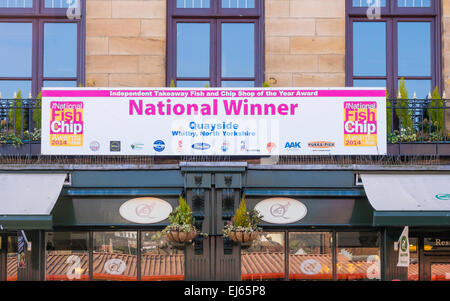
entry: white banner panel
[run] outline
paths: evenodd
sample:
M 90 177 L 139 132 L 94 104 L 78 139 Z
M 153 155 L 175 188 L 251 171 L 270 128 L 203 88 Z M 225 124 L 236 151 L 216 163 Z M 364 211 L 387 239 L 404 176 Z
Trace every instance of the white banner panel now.
M 42 154 L 51 155 L 136 155 L 169 156 L 204 155 L 237 156 L 308 155 L 386 155 L 386 98 L 384 89 L 340 88 L 317 89 L 311 88 L 211 88 L 195 89 L 171 88 L 135 88 L 131 89 L 111 88 L 44 88 L 42 102 Z

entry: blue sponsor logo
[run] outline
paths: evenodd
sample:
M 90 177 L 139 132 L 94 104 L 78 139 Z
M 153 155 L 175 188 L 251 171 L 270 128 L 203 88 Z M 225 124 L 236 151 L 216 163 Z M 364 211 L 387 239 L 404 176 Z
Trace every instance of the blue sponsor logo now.
M 160 140 L 156 140 L 153 145 L 154 150 L 158 152 L 162 152 L 165 148 L 165 144 L 164 141 Z
M 206 150 L 210 148 L 212 146 L 206 143 L 196 143 L 192 145 L 192 148 L 198 150 Z
M 289 149 L 293 150 L 297 149 L 301 149 L 301 143 L 299 142 L 286 142 L 285 147 L 285 149 Z

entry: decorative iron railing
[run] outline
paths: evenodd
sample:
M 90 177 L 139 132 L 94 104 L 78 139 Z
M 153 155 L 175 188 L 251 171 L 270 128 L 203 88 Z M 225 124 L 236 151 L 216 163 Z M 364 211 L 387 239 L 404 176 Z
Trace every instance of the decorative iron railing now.
M 392 144 L 403 143 L 450 143 L 450 100 L 446 99 L 387 99 L 386 114 L 387 126 L 386 131 L 388 143 Z M 41 99 L 0 99 L 0 148 L 5 145 L 12 145 L 15 147 L 19 147 L 24 144 L 40 144 L 41 140 Z

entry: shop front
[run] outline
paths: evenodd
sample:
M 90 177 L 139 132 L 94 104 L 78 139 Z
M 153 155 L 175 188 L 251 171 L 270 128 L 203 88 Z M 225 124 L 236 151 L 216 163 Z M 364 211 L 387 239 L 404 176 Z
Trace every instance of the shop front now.
M 446 211 L 377 211 L 365 175 L 373 172 L 348 167 L 332 168 L 323 171 L 323 166 L 266 166 L 229 162 L 225 163 L 183 163 L 145 169 L 107 169 L 100 168 L 66 169 L 64 175 L 70 174 L 70 182 L 63 183 L 50 212 L 51 227 L 42 226 L 41 216 L 23 214 L 22 219 L 26 217 L 34 218 L 25 229 L 19 223 L 5 222 L 19 215 L 2 215 L 1 254 L 1 280 L 62 280 L 66 281 L 113 280 L 123 281 L 232 280 L 450 280 L 450 229 Z M 223 237 L 222 230 L 234 213 L 244 193 L 249 210 L 256 207 L 264 216 L 262 223 L 263 233 L 248 247 L 243 247 Z M 197 228 L 209 236 L 197 236 L 192 244 L 182 247 L 172 246 L 160 232 L 168 223 L 168 212 L 177 206 L 182 193 L 193 210 Z M 397 267 L 398 255 L 396 245 L 404 226 L 409 226 L 410 263 L 408 267 Z M 24 230 L 29 244 L 25 250 L 25 265 L 19 268 L 17 252 L 18 230 Z M 43 178 L 52 171 L 35 171 Z M 364 183 L 358 182 L 360 172 Z M 443 172 L 440 176 L 449 177 Z

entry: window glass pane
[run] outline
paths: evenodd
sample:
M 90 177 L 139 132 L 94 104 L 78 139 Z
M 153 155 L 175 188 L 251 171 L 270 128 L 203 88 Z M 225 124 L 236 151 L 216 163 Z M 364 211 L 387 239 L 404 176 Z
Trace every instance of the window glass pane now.
M 411 238 L 410 236 L 409 240 L 410 246 L 409 245 L 410 253 L 410 264 L 408 268 L 408 280 L 411 281 L 418 281 L 419 279 L 419 266 L 418 245 L 418 238 Z
M 337 235 L 337 279 L 342 280 L 377 280 L 381 279 L 380 272 L 380 241 L 378 233 L 374 232 L 339 232 Z
M 0 8 L 32 8 L 33 6 L 33 0 L 0 0 Z
M 356 87 L 386 87 L 386 80 L 377 80 L 373 79 L 375 80 L 353 80 L 353 86 Z
M 32 23 L 0 23 L 0 77 L 31 77 L 32 59 Z
M 210 67 L 210 23 L 177 23 L 177 77 L 209 77 Z
M 254 81 L 222 81 L 221 85 L 223 86 L 221 87 L 254 87 L 255 85 Z
M 75 81 L 43 81 L 43 87 L 75 87 L 77 86 L 77 82 Z
M 176 7 L 179 8 L 210 8 L 210 0 L 177 0 Z
M 450 264 L 446 263 L 435 263 L 431 264 L 431 281 L 450 281 Z
M 17 93 L 19 89 L 20 90 L 22 95 L 22 98 L 28 98 L 31 91 L 31 81 L 18 81 L 0 80 L 0 90 L 1 96 L 0 98 L 12 99 L 14 95 L 14 93 Z
M 431 45 L 430 28 L 431 24 L 428 22 L 398 22 L 398 76 L 431 76 Z
M 137 232 L 127 231 L 118 231 L 114 232 L 94 232 L 93 263 L 94 268 L 93 273 L 94 280 L 136 280 L 137 248 Z
M 386 76 L 386 23 L 382 22 L 353 22 L 353 76 Z
M 397 3 L 398 7 L 411 7 L 415 8 L 426 7 L 431 7 L 431 0 L 397 0 Z
M 255 8 L 255 0 L 222 0 L 222 8 Z
M 177 83 L 177 87 L 192 87 L 199 88 L 210 87 L 210 82 L 208 81 L 188 81 L 178 80 Z
M 78 0 L 45 0 L 45 8 L 68 8 L 70 4 L 72 8 L 76 6 L 76 1 Z
M 222 23 L 222 77 L 254 77 L 255 71 L 255 44 L 254 46 L 255 38 L 254 23 Z
M 88 241 L 88 232 L 46 232 L 46 280 L 86 281 L 89 280 L 89 264 Z
M 419 99 L 425 99 L 427 98 L 429 93 L 432 91 L 431 86 L 431 81 L 429 80 L 405 80 L 406 88 L 408 92 L 408 98 L 411 99 L 414 97 L 414 91 L 416 94 L 416 98 Z M 400 87 L 400 80 L 398 84 Z
M 76 77 L 77 71 L 77 23 L 44 23 L 44 77 Z
M 332 268 L 332 248 L 331 233 L 328 232 L 324 233 L 299 232 L 295 233 L 289 233 L 289 280 L 303 280 L 308 279 L 331 280 L 333 279 Z
M 275 233 L 265 232 L 260 235 L 258 239 L 254 240 L 251 246 L 246 249 L 241 247 L 241 274 L 242 280 L 277 280 L 284 279 L 285 276 L 284 259 L 285 250 L 284 233 Z
M 352 0 L 352 6 L 355 7 L 367 7 L 372 6 L 372 7 L 376 6 L 381 7 L 386 7 L 386 1 L 388 0 Z
M 17 281 L 18 263 L 17 242 L 17 237 L 15 236 L 8 236 L 7 245 L 7 275 L 6 280 L 9 281 Z
M 184 250 L 172 248 L 168 242 L 166 237 L 159 232 L 153 231 L 155 232 L 142 232 L 141 271 L 141 281 L 163 281 L 184 280 Z

